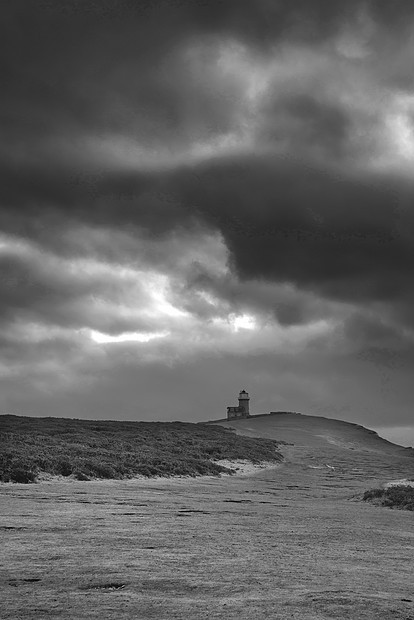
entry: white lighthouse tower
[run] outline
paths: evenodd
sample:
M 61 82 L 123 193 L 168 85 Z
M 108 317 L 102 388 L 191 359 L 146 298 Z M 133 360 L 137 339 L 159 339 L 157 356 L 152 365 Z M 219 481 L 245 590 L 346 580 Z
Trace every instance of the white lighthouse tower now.
M 241 390 L 239 394 L 238 401 L 239 399 L 239 408 L 244 410 L 244 414 L 246 417 L 249 416 L 249 402 L 250 400 L 249 395 L 245 390 Z
M 227 407 L 227 419 L 242 418 L 246 418 L 250 416 L 249 407 L 249 403 L 250 399 L 249 395 L 245 390 L 241 390 L 238 397 L 239 405 L 237 406 L 233 406 Z

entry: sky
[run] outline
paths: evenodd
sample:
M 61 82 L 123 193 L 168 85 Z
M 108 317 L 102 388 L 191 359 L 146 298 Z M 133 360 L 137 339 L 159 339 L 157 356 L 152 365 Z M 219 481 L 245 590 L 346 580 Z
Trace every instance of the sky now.
M 361 423 L 407 445 L 414 445 L 414 176 L 414 3 L 410 0 L 137 0 L 15 0 L 0 5 L 1 89 L 0 120 L 0 411 L 23 415 L 105 419 L 201 421 L 225 416 L 227 405 L 236 405 L 239 389 L 250 391 L 252 412 L 295 411 Z

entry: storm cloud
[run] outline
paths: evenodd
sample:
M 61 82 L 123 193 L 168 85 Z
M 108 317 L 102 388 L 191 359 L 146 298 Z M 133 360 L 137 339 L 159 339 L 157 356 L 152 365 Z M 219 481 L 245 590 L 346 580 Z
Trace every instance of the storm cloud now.
M 73 0 L 65 2 L 18 0 L 1 7 L 1 69 L 4 80 L 0 105 L 0 343 L 3 410 L 37 414 L 112 417 L 204 419 L 221 415 L 229 398 L 243 386 L 255 395 L 257 409 L 296 409 L 380 426 L 409 424 L 413 354 L 414 184 L 411 171 L 414 163 L 413 4 L 407 0 L 384 2 L 373 0 L 185 1 Z M 199 398 L 203 384 L 217 395 L 210 404 Z

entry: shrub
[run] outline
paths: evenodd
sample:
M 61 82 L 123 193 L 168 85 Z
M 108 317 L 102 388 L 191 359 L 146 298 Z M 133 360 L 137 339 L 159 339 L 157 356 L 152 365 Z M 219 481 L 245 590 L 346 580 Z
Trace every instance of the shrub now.
M 364 501 L 369 501 L 383 496 L 384 490 L 380 488 L 375 488 L 377 489 L 372 489 L 365 492 L 363 498 Z
M 16 467 L 10 470 L 9 477 L 11 482 L 18 483 L 24 483 L 26 484 L 35 482 L 36 476 L 34 472 L 20 467 Z
M 67 460 L 59 460 L 56 465 L 55 467 L 56 473 L 66 477 L 71 475 L 73 470 L 73 467 L 71 463 Z
M 239 436 L 230 430 L 213 425 L 172 422 L 129 422 L 76 420 L 60 418 L 32 418 L 1 414 L 0 419 L 0 479 L 5 481 L 20 480 L 34 481 L 37 471 L 66 476 L 72 475 L 79 480 L 94 478 L 114 478 L 119 479 L 140 474 L 148 477 L 185 475 L 189 476 L 214 475 L 232 472 L 214 462 L 220 459 L 236 460 L 245 459 L 256 463 L 262 461 L 280 462 L 283 458 L 276 450 L 278 442 L 271 440 Z
M 76 469 L 73 471 L 73 475 L 75 478 L 76 479 L 80 481 L 90 481 L 90 478 L 83 472 L 80 470 Z
M 387 507 L 414 511 L 414 487 L 406 485 L 397 485 L 384 489 L 373 489 L 364 493 L 363 500 Z
M 92 473 L 95 477 L 106 479 L 116 478 L 118 477 L 113 467 L 106 463 L 95 462 L 91 465 L 91 469 Z

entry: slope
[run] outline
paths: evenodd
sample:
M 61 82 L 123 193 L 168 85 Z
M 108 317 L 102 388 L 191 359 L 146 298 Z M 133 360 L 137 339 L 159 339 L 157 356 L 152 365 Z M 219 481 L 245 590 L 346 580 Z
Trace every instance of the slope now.
M 286 412 L 277 412 L 263 415 L 255 415 L 245 419 L 225 420 L 219 420 L 211 423 L 234 429 L 237 434 L 252 437 L 260 437 L 282 441 L 291 442 L 298 446 L 319 448 L 331 445 L 350 450 L 378 452 L 396 455 L 408 454 L 412 449 L 403 447 L 383 439 L 374 431 L 357 424 L 329 418 Z
M 276 439 L 290 444 L 280 448 L 285 458 L 285 463 L 291 467 L 304 471 L 309 469 L 329 472 L 330 477 L 351 483 L 357 480 L 369 485 L 368 480 L 385 483 L 396 478 L 411 478 L 414 474 L 414 449 L 402 447 L 379 437 L 377 433 L 360 425 L 329 418 L 293 413 L 283 412 L 252 416 L 246 419 L 220 420 L 210 422 L 233 430 L 239 435 L 258 438 Z

